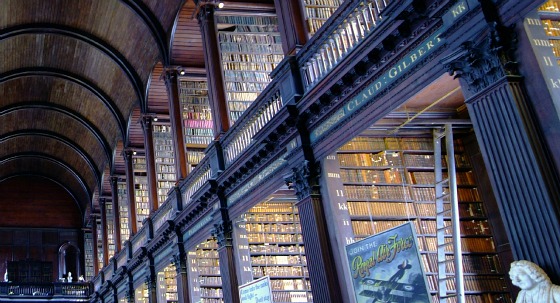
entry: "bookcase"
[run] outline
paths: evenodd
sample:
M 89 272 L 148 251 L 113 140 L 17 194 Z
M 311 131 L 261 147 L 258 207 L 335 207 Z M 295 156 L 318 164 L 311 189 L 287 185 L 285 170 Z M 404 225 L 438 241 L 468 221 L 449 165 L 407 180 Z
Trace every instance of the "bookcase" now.
M 127 186 L 126 182 L 122 181 L 117 181 L 117 195 L 119 203 L 119 222 L 118 222 L 120 230 L 121 236 L 121 247 L 123 247 L 124 243 L 129 239 L 130 235 L 129 220 L 128 199 L 127 190 Z
M 265 88 L 271 80 L 269 74 L 284 57 L 281 42 L 277 17 L 272 14 L 261 13 L 257 15 L 216 15 L 219 30 L 218 35 L 225 85 L 226 99 L 228 104 L 230 124 L 232 125 L 251 104 Z
M 90 231 L 86 231 L 85 233 L 84 231 L 84 258 L 85 280 L 90 282 L 95 275 L 94 268 L 93 239 L 93 235 Z
M 158 272 L 157 277 L 158 298 L 158 302 L 174 303 L 178 303 L 177 285 L 175 265 L 170 265 L 165 267 L 163 271 Z
M 557 64 L 560 65 L 560 1 L 555 0 L 551 0 L 546 2 L 538 8 L 539 14 L 541 18 L 541 22 L 546 34 L 548 37 L 553 53 L 556 58 Z
M 97 217 L 95 218 L 97 227 L 96 231 L 97 235 L 97 240 L 95 244 L 97 247 L 97 253 L 98 267 L 97 267 L 100 271 L 104 266 L 104 261 L 103 244 L 103 240 L 102 225 L 101 218 Z
M 275 303 L 288 302 L 313 302 L 310 284 L 306 258 L 298 212 L 295 203 L 295 196 L 293 199 L 284 201 L 272 198 L 253 207 L 239 218 L 235 231 L 236 244 L 240 247 L 247 244 L 249 257 L 243 255 L 239 257 L 243 268 L 250 268 L 250 272 L 245 274 L 246 282 L 266 276 L 270 276 L 273 300 Z M 243 249 L 239 249 L 239 253 L 243 253 Z
M 303 4 L 305 9 L 306 20 L 310 36 L 314 35 L 330 17 L 336 10 L 345 0 L 303 0 Z
M 143 283 L 135 289 L 134 302 L 137 303 L 149 303 L 149 295 L 147 287 L 145 283 Z
M 150 213 L 149 196 L 148 187 L 147 172 L 147 168 L 146 159 L 144 155 L 135 154 L 132 159 L 133 166 L 134 184 L 134 188 L 135 192 L 134 195 L 135 199 L 136 215 L 137 225 L 138 231 L 142 226 L 144 220 L 148 217 Z
M 115 243 L 115 231 L 114 212 L 113 203 L 111 202 L 105 202 L 106 219 L 107 237 L 107 242 L 106 240 L 109 258 L 113 256 L 115 253 L 116 244 Z
M 18 261 L 7 261 L 7 268 L 9 280 L 12 282 L 27 283 L 51 283 L 53 279 L 53 266 L 52 262 L 35 260 L 20 260 Z
M 189 281 L 191 302 L 218 303 L 223 302 L 222 283 L 219 264 L 218 247 L 216 240 L 211 238 L 197 245 L 195 249 L 188 252 L 187 260 L 189 265 L 188 276 Z
M 347 215 L 351 222 L 354 240 L 358 240 L 410 221 L 414 223 L 419 247 L 429 287 L 434 295 L 437 289 L 437 253 L 435 187 L 435 166 L 432 137 L 363 137 L 355 138 L 340 148 L 335 156 L 339 167 L 328 172 L 329 176 L 334 175 L 340 178 L 329 178 L 328 186 L 341 190 L 347 202 Z M 507 270 L 500 267 L 485 207 L 477 188 L 477 181 L 472 169 L 469 156 L 465 153 L 462 141 L 459 137 L 454 143 L 460 215 L 461 242 L 463 250 L 462 256 L 466 298 L 467 302 L 511 302 L 504 275 Z M 449 246 L 446 258 L 452 258 L 452 246 Z M 453 280 L 448 280 L 448 289 L 454 289 Z M 451 261 L 448 265 L 448 272 L 455 272 Z M 445 224 L 451 224 L 450 219 L 446 217 Z M 444 164 L 448 155 L 444 155 L 442 160 Z M 451 234 L 445 240 L 452 241 Z M 433 300 L 437 302 L 437 297 L 433 296 Z M 445 179 L 446 170 L 442 171 Z
M 161 206 L 165 201 L 167 199 L 169 190 L 174 186 L 177 179 L 176 175 L 174 146 L 171 126 L 168 124 L 155 124 L 153 127 L 153 135 L 155 154 L 156 175 L 157 189 L 158 205 Z

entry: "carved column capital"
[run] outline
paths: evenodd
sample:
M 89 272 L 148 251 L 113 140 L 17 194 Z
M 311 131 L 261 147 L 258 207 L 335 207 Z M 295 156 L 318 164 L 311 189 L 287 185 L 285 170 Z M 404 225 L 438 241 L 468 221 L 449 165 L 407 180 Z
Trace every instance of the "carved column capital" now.
M 153 125 L 153 122 L 154 118 L 152 115 L 148 114 L 144 114 L 143 116 L 142 114 L 141 121 L 142 126 L 145 130 L 147 129 L 151 129 Z
M 157 277 L 155 275 L 151 274 L 146 274 L 144 282 L 145 284 L 148 289 L 152 288 L 156 288 Z
M 474 94 L 481 91 L 505 76 L 518 75 L 517 64 L 514 60 L 513 53 L 515 49 L 514 45 L 517 39 L 513 29 L 499 26 L 491 22 L 489 36 L 480 43 L 476 44 L 470 41 L 463 43 L 459 49 L 447 57 L 442 60 L 442 62 L 451 75 L 464 80 L 468 90 Z
M 233 232 L 232 223 L 228 221 L 222 221 L 222 222 L 218 224 L 214 224 L 214 229 L 212 233 L 216 238 L 219 247 L 232 246 L 233 239 L 232 232 Z
M 284 178 L 285 181 L 289 188 L 294 188 L 299 200 L 303 200 L 304 198 L 316 193 L 317 193 L 318 189 L 319 180 L 320 172 L 320 167 L 314 164 L 307 160 L 304 160 L 303 165 L 296 167 L 292 168 L 292 175 Z

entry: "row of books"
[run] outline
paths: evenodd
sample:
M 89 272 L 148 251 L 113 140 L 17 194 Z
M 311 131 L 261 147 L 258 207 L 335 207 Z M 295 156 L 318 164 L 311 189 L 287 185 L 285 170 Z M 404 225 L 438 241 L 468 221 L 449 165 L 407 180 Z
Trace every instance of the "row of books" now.
M 227 92 L 225 97 L 229 100 L 228 105 L 230 111 L 245 111 L 252 103 L 258 96 L 261 92 Z
M 256 254 L 279 253 L 292 253 L 305 254 L 304 246 L 295 244 L 289 245 L 280 245 L 277 243 L 272 243 L 267 245 L 254 244 L 250 244 L 249 247 L 250 252 Z
M 357 153 L 343 154 L 339 153 L 338 158 L 339 162 L 342 167 L 349 166 L 365 166 L 373 167 L 402 166 L 402 161 L 399 152 L 387 152 L 383 151 L 378 153 Z
M 201 287 L 200 290 L 200 294 L 201 296 L 210 297 L 222 297 L 223 295 L 222 289 L 221 288 L 207 287 Z
M 259 92 L 259 93 L 266 88 L 267 84 L 266 83 L 256 82 L 226 82 L 226 90 L 231 91 L 235 91 L 248 92 L 250 91 Z
M 301 234 L 286 234 L 266 233 L 253 233 L 247 234 L 247 238 L 249 242 L 274 243 L 286 243 L 303 242 Z
M 220 286 L 222 285 L 222 281 L 221 277 L 217 276 L 218 277 L 210 277 L 200 276 L 198 281 L 203 285 L 211 285 Z
M 185 129 L 185 135 L 188 136 L 204 136 L 213 137 L 213 129 L 211 128 L 189 128 Z M 207 121 L 210 122 L 212 121 Z
M 308 290 L 312 287 L 310 287 L 310 282 L 309 280 L 304 278 L 299 278 L 301 279 L 274 279 L 270 281 L 271 286 L 272 290 Z M 286 302 L 290 302 L 288 301 L 283 301 Z
M 202 128 L 201 126 L 190 126 L 190 122 L 188 121 L 202 121 L 200 122 L 193 122 L 196 123 L 201 123 L 206 126 L 202 127 L 212 128 L 212 116 L 211 111 L 207 108 L 202 108 L 199 110 L 195 110 L 183 111 L 182 115 L 184 120 L 185 127 L 189 127 Z
M 487 237 L 465 238 L 461 238 L 461 243 L 463 252 L 491 253 L 495 252 L 495 248 L 493 240 L 491 237 Z M 437 251 L 437 237 L 429 237 L 427 236 L 422 238 L 424 239 L 426 246 L 423 248 L 427 251 Z M 452 253 L 453 245 L 448 245 L 446 252 Z M 445 238 L 445 242 L 450 242 L 454 239 L 450 238 Z
M 198 163 L 205 157 L 205 153 L 202 151 L 197 151 L 190 149 L 192 150 L 187 150 L 187 156 L 189 163 Z
M 308 18 L 317 19 L 327 20 L 337 8 L 338 7 L 311 7 L 307 6 L 305 12 L 306 10 L 306 15 Z
M 290 292 L 273 292 L 272 295 L 273 302 L 313 302 L 312 293 L 309 291 L 304 291 L 306 292 L 300 291 L 294 291 Z
M 211 143 L 213 139 L 213 137 L 209 136 L 186 136 L 185 140 L 185 144 L 205 145 L 207 145 Z
M 278 25 L 278 19 L 274 16 L 254 16 L 246 15 L 248 16 L 234 15 L 217 15 L 217 22 L 221 24 L 245 25 Z
M 207 106 L 209 105 L 209 100 L 207 94 L 209 93 L 206 91 L 201 91 L 198 93 L 190 93 L 182 92 L 180 93 L 180 97 L 182 100 L 181 104 L 183 105 L 183 110 L 190 110 L 194 111 L 197 107 L 202 105 Z
M 400 217 L 409 215 L 413 217 L 417 215 L 416 214 L 415 207 L 413 203 L 396 202 L 348 202 L 348 208 L 350 215 L 355 216 L 400 216 Z
M 300 266 L 272 266 L 252 266 L 252 271 L 255 278 L 266 276 L 275 277 L 301 277 L 303 276 L 308 277 L 309 275 L 306 267 Z
M 355 137 L 340 148 L 343 151 L 358 151 L 381 150 L 411 150 L 430 151 L 434 149 L 433 138 L 411 137 L 412 138 L 402 137 Z M 454 139 L 454 147 L 455 151 L 463 151 L 462 143 L 461 139 Z
M 173 166 L 174 162 L 175 164 L 175 159 L 172 157 L 163 157 L 165 154 L 165 156 L 169 155 L 169 154 L 165 152 L 158 154 L 158 152 L 155 154 L 159 156 L 155 159 L 156 165 L 168 165 Z
M 179 89 L 183 90 L 184 89 L 195 89 L 206 90 L 208 89 L 207 82 L 205 81 L 184 80 L 182 80 L 180 81 L 179 82 Z
M 296 233 L 301 233 L 301 227 L 299 223 L 290 224 L 276 223 L 248 223 L 244 225 L 248 233 L 255 232 L 275 232 Z
M 473 274 L 495 274 L 501 272 L 500 266 L 497 255 L 476 255 L 472 254 L 470 255 L 462 255 L 463 272 Z M 426 261 L 430 260 L 429 261 L 429 268 L 428 266 L 430 272 L 437 272 L 438 257 L 437 254 L 429 253 L 422 255 L 426 257 Z M 454 267 L 454 263 L 450 261 L 446 263 L 446 272 L 455 272 Z M 451 255 L 447 255 L 446 258 L 452 260 L 453 256 Z
M 212 130 L 213 124 L 211 119 L 199 119 L 201 118 L 205 118 L 209 116 L 204 113 L 199 113 L 191 112 L 187 114 L 193 118 L 184 119 L 184 127 L 193 129 L 191 128 L 197 129 L 199 128 Z
M 409 179 L 411 184 L 435 184 L 435 172 L 408 172 Z M 456 172 L 456 179 L 458 185 L 472 185 L 476 184 L 476 179 L 471 171 L 464 172 Z M 442 179 L 446 179 L 448 177 L 445 171 L 442 175 Z
M 252 53 L 275 54 L 282 54 L 282 46 L 274 44 L 244 44 L 225 42 L 220 42 L 220 49 L 222 52 L 245 53 Z
M 306 7 L 309 6 L 320 6 L 337 7 L 341 5 L 344 0 L 304 0 L 304 4 Z
M 156 176 L 158 180 L 163 180 L 174 181 L 172 182 L 176 181 L 176 177 L 174 172 L 172 173 L 157 173 Z
M 211 266 L 219 266 L 219 260 L 216 258 L 199 258 L 201 257 L 197 258 L 197 266 L 201 267 L 202 266 L 206 266 L 204 267 Z
M 366 186 L 344 185 L 345 192 L 348 199 L 357 200 L 389 200 L 408 201 L 412 201 L 411 196 L 408 187 L 402 186 Z
M 299 225 L 299 217 L 297 213 L 291 213 L 295 210 L 288 209 L 276 211 L 265 212 L 257 209 L 257 210 L 253 211 L 250 213 L 245 214 L 245 219 L 250 222 L 260 222 L 269 221 L 269 223 L 278 222 L 297 222 Z
M 264 32 L 260 33 L 234 32 L 220 31 L 218 35 L 221 42 L 229 43 L 250 44 L 262 44 L 266 45 L 275 44 L 281 44 L 281 37 L 279 33 L 268 33 Z
M 242 82 L 246 81 L 259 82 L 269 83 L 271 80 L 269 76 L 269 72 L 265 71 L 256 71 L 234 70 L 224 70 L 225 80 L 228 81 L 235 81 Z
M 282 61 L 284 57 L 282 54 L 265 54 L 243 53 L 227 53 L 223 52 L 222 55 L 222 62 L 243 62 L 266 63 L 278 63 Z
M 157 132 L 159 134 L 157 135 L 162 135 L 166 133 L 171 133 L 171 126 L 167 125 L 154 125 L 153 128 L 154 135 L 155 137 Z
M 258 256 L 252 256 L 251 261 L 252 265 L 266 265 L 270 264 L 283 265 L 299 265 L 306 264 L 306 257 L 303 255 L 295 255 L 273 256 L 260 255 Z
M 345 169 L 341 170 L 340 175 L 343 182 L 360 183 L 377 183 L 398 184 L 403 183 L 401 170 L 384 168 L 386 169 L 375 170 L 367 169 Z

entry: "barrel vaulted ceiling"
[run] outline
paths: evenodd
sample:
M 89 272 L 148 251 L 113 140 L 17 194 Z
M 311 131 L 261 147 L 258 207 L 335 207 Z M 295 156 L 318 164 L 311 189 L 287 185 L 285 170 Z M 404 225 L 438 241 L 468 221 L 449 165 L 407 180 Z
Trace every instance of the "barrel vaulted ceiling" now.
M 142 113 L 164 114 L 167 103 L 165 86 L 161 76 L 165 67 L 182 66 L 204 67 L 204 62 L 198 22 L 193 16 L 196 6 L 193 0 L 1 0 L 0 4 L 0 182 L 13 177 L 30 175 L 48 178 L 62 186 L 73 196 L 84 217 L 84 223 L 101 196 L 110 196 L 109 180 L 111 176 L 125 176 L 123 153 L 124 148 L 143 149 L 144 144 L 140 121 Z

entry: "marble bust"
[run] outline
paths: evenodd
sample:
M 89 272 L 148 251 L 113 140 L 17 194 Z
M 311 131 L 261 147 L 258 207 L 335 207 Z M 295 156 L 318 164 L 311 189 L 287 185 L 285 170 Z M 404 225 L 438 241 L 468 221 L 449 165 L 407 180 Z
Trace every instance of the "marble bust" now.
M 560 303 L 560 286 L 552 284 L 548 276 L 539 266 L 532 262 L 524 260 L 514 261 L 512 264 L 509 272 L 510 278 L 513 284 L 521 289 L 517 298 L 516 303 Z

